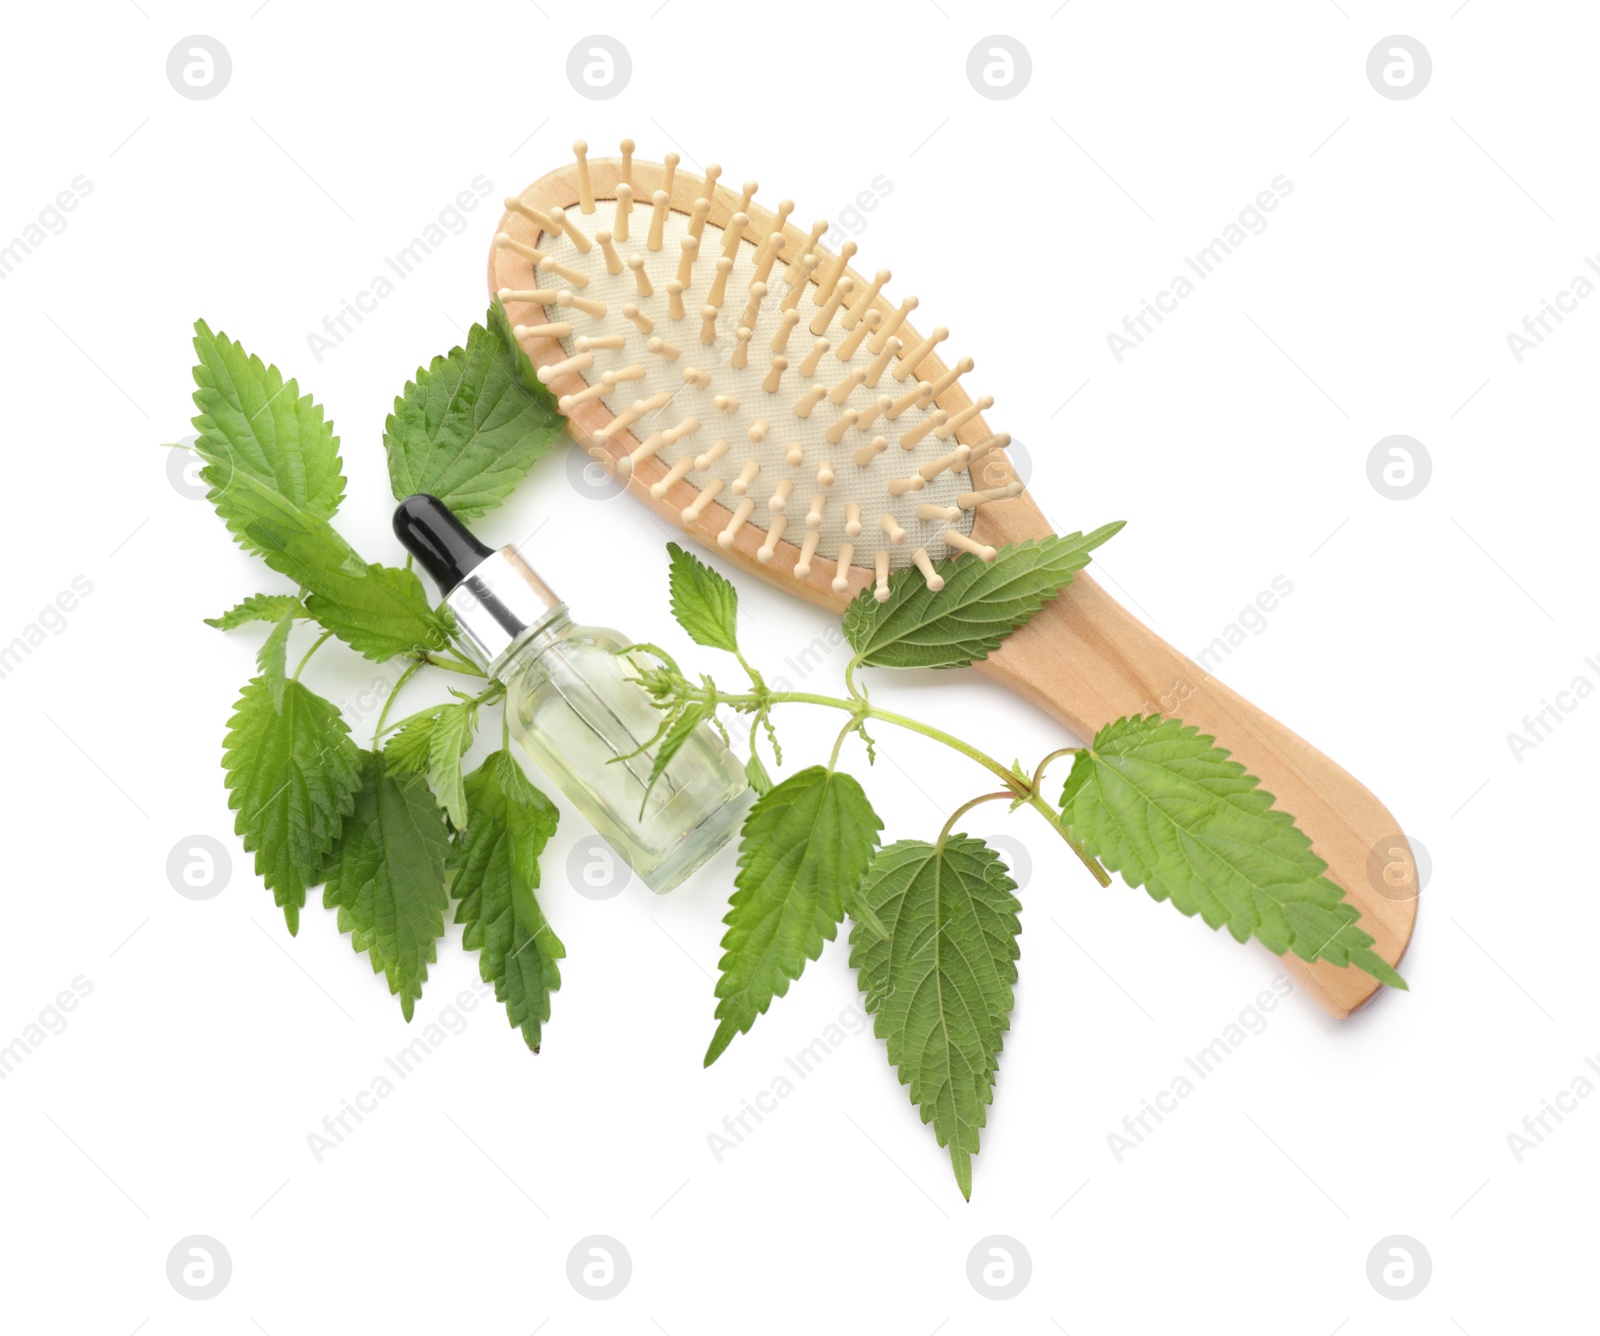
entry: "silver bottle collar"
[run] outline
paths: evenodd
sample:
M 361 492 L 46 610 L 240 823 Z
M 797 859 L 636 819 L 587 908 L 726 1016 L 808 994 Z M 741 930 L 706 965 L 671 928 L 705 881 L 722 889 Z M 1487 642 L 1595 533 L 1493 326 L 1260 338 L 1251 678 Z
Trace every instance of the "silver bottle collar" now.
M 458 643 L 466 656 L 493 677 L 517 644 L 561 602 L 513 546 L 507 546 L 487 557 L 447 594 L 445 603 L 455 617 Z

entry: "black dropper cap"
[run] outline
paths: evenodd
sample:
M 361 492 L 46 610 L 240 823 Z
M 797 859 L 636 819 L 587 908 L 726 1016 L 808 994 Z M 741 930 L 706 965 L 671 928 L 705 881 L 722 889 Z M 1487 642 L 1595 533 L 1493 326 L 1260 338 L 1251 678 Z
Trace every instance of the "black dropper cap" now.
M 487 558 L 493 555 L 493 550 L 477 539 L 442 500 L 430 494 L 418 493 L 407 498 L 395 509 L 393 528 L 400 541 L 438 585 L 442 594 L 447 595 Z

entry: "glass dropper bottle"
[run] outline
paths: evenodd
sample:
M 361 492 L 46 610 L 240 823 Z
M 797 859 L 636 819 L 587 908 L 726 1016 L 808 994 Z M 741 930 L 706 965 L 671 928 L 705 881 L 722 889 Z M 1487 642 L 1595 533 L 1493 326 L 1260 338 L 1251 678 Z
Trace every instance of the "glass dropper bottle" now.
M 701 723 L 651 786 L 657 748 L 650 746 L 664 717 L 633 678 L 643 666 L 625 651 L 632 641 L 610 629 L 574 625 L 565 607 L 513 545 L 494 550 L 479 541 L 438 497 L 417 493 L 401 503 L 394 516 L 395 534 L 440 588 L 456 623 L 456 642 L 462 653 L 505 686 L 509 729 L 523 750 L 654 892 L 667 892 L 692 873 L 736 833 L 753 797 L 741 762 L 707 724 Z

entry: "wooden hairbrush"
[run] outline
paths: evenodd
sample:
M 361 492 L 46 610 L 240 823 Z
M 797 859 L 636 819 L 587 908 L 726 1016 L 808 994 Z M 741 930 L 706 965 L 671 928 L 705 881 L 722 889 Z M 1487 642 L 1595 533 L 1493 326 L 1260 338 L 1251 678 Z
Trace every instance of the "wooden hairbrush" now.
M 992 399 L 971 400 L 961 382 L 972 360 L 946 365 L 936 350 L 948 333 L 941 326 L 925 337 L 910 323 L 916 297 L 894 303 L 884 293 L 888 270 L 866 277 L 850 267 L 854 242 L 833 256 L 820 247 L 826 220 L 806 232 L 789 225 L 790 200 L 771 213 L 754 203 L 755 182 L 724 188 L 714 165 L 701 177 L 679 170 L 675 153 L 661 165 L 636 160 L 626 139 L 619 159 L 589 160 L 580 140 L 574 159 L 509 199 L 489 258 L 489 283 L 581 445 L 657 513 L 757 576 L 839 613 L 867 585 L 883 598 L 890 571 L 915 565 L 936 588 L 938 559 L 991 560 L 996 548 L 1054 532 L 1021 485 L 983 415 Z M 1117 717 L 1150 712 L 1174 715 L 1216 737 L 1298 821 L 1387 962 L 1397 965 L 1410 938 L 1416 911 L 1416 864 L 1398 824 L 1374 795 L 1343 769 L 1156 636 L 1080 571 L 1068 587 L 977 666 L 1086 739 Z M 1331 1015 L 1348 1016 L 1381 986 L 1361 970 L 1285 956 L 1288 969 Z

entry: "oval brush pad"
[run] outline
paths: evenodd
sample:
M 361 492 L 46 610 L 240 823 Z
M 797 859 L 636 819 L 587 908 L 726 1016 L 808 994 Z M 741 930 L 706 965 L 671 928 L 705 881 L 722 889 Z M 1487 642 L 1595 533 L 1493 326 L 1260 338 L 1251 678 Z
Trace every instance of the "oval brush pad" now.
M 854 244 L 831 256 L 819 245 L 825 220 L 806 233 L 785 224 L 793 205 L 784 200 L 774 216 L 753 203 L 754 181 L 738 192 L 718 187 L 716 167 L 703 178 L 678 170 L 674 154 L 662 166 L 625 159 L 589 162 L 581 150 L 577 163 L 510 200 L 491 257 L 491 284 L 507 308 L 516 334 L 587 448 L 676 522 L 838 601 L 870 582 L 886 598 L 888 572 L 914 564 L 937 586 L 933 563 L 961 551 L 992 560 L 994 547 L 970 538 L 975 507 L 1022 491 L 980 414 L 993 400 L 970 403 L 959 382 L 971 360 L 947 368 L 933 351 L 948 331 L 922 336 L 906 319 L 917 299 L 893 306 L 884 294 L 888 270 L 867 278 L 848 268 Z

